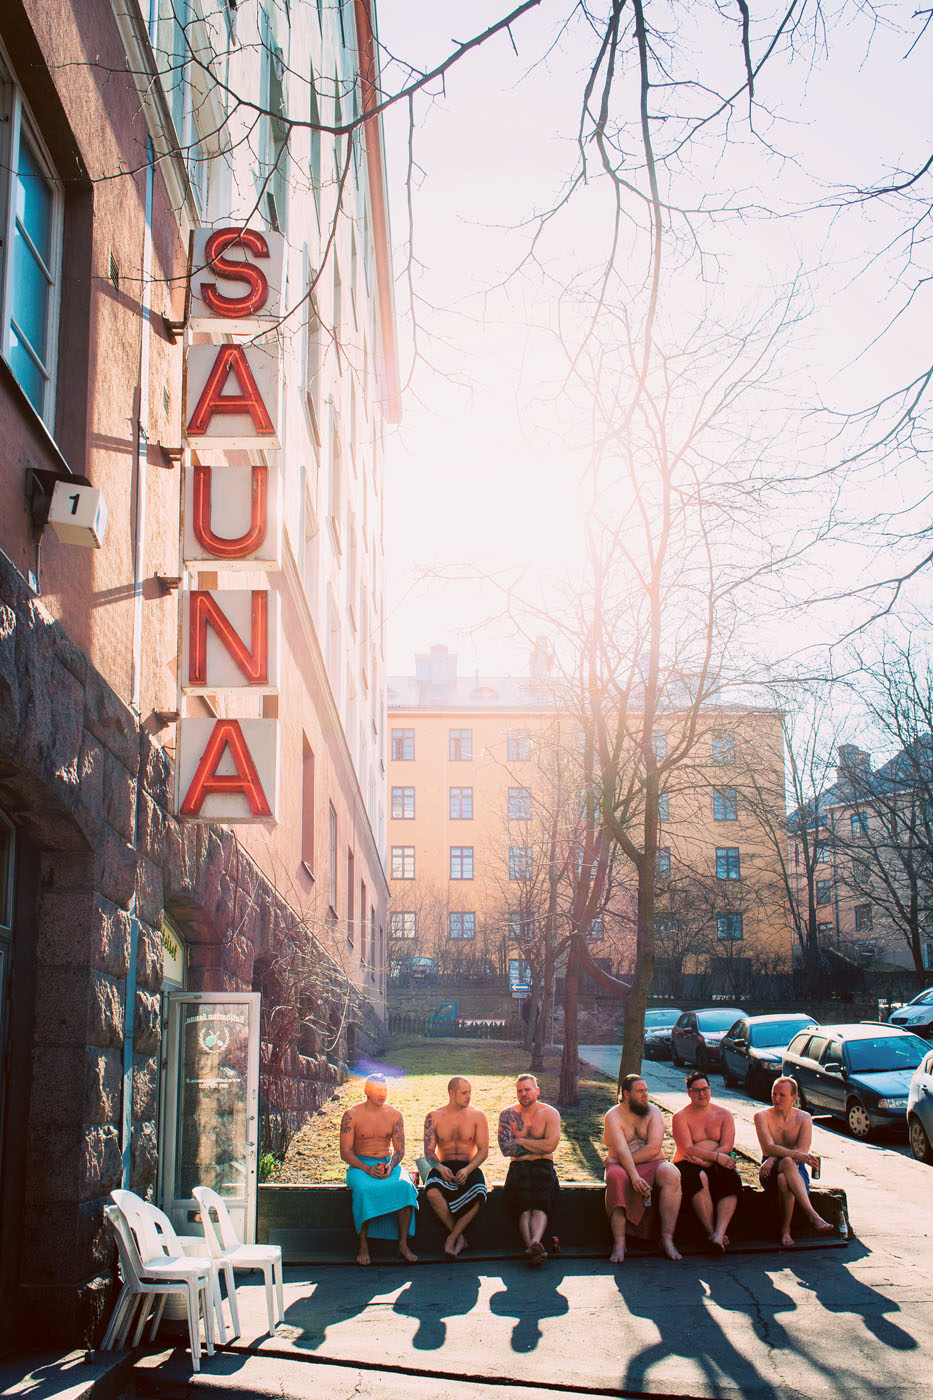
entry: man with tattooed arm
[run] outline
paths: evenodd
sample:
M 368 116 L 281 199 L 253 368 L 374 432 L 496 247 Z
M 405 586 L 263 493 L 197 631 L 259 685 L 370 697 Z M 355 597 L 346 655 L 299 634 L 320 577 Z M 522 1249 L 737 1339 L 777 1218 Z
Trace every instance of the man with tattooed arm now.
M 478 1213 L 489 1191 L 481 1167 L 488 1155 L 489 1136 L 487 1119 L 481 1111 L 470 1106 L 472 1084 L 465 1078 L 457 1075 L 448 1082 L 449 1104 L 427 1114 L 424 1126 L 424 1156 L 432 1165 L 424 1184 L 426 1198 L 448 1232 L 444 1247 L 445 1257 L 456 1259 L 467 1243 L 464 1232 Z
M 539 1101 L 539 1087 L 534 1075 L 525 1073 L 516 1079 L 517 1104 L 501 1111 L 498 1128 L 498 1142 L 503 1155 L 511 1159 L 504 1188 L 504 1198 L 507 1209 L 517 1220 L 529 1265 L 536 1266 L 542 1264 L 548 1255 L 542 1240 L 550 1216 L 556 1207 L 560 1189 L 552 1156 L 560 1141 L 561 1121 L 556 1109 Z
M 364 1086 L 365 1100 L 344 1113 L 340 1128 L 340 1156 L 347 1163 L 346 1184 L 351 1190 L 354 1223 L 359 1239 L 357 1261 L 360 1265 L 370 1265 L 368 1239 L 398 1239 L 398 1253 L 410 1263 L 418 1262 L 408 1245 L 407 1236 L 413 1229 L 413 1212 L 418 1206 L 417 1192 L 407 1172 L 400 1166 L 405 1150 L 404 1126 L 401 1113 L 387 1102 L 387 1086 L 383 1074 L 371 1074 Z

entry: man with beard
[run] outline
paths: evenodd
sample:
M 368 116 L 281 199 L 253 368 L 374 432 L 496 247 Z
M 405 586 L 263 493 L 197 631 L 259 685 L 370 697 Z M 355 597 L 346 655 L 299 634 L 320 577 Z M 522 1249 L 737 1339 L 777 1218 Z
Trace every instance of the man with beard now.
M 657 1212 L 662 1250 L 669 1259 L 678 1260 L 682 1257 L 673 1242 L 673 1232 L 681 1205 L 681 1180 L 679 1171 L 663 1157 L 664 1121 L 660 1109 L 649 1103 L 646 1083 L 639 1075 L 629 1074 L 621 1081 L 618 1104 L 607 1113 L 604 1122 L 604 1142 L 608 1150 L 605 1202 L 613 1239 L 610 1262 L 621 1263 L 625 1256 L 626 1229 L 643 1238 L 653 1233 L 654 1213 L 650 1208 L 652 1189 L 657 1190 Z

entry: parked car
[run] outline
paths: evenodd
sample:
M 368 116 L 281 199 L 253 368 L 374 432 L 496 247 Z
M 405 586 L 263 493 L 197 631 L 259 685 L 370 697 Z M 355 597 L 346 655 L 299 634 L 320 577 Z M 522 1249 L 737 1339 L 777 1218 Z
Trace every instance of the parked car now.
M 930 1048 L 916 1035 L 879 1022 L 823 1026 L 798 1032 L 783 1054 L 783 1073 L 794 1077 L 799 1085 L 801 1105 L 814 1113 L 828 1113 L 846 1122 L 853 1137 L 866 1140 L 876 1126 L 904 1124 L 912 1075 Z
M 933 1164 L 933 1051 L 929 1051 L 915 1072 L 909 1090 L 907 1109 L 908 1136 L 913 1155 L 920 1161 Z
M 724 1034 L 737 1019 L 746 1015 L 742 1009 L 731 1007 L 715 1007 L 681 1013 L 671 1032 L 671 1052 L 674 1065 L 694 1064 L 699 1068 L 706 1068 L 712 1065 L 718 1065 L 720 1060 L 720 1043 Z
M 653 1008 L 645 1011 L 643 1052 L 646 1059 L 668 1059 L 671 1054 L 671 1029 L 682 1013 L 679 1008 Z
M 781 1073 L 783 1052 L 795 1034 L 807 1027 L 814 1027 L 818 1024 L 815 1019 L 802 1013 L 785 1013 L 744 1017 L 738 1020 L 729 1028 L 720 1045 L 723 1076 L 727 1084 L 741 1084 L 750 1096 L 769 1098 L 772 1083 Z
M 926 1039 L 933 1040 L 933 986 L 921 992 L 908 1003 L 900 1007 L 888 1017 L 888 1023 L 910 1031 Z

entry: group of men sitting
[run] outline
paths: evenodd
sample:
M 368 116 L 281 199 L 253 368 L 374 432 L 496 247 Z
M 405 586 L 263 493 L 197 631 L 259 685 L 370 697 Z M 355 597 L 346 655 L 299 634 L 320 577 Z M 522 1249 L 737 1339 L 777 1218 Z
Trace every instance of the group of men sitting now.
M 673 1261 L 681 1258 L 673 1237 L 681 1210 L 687 1202 L 698 1219 L 713 1253 L 724 1253 L 728 1243 L 727 1230 L 739 1200 L 742 1186 L 732 1153 L 735 1136 L 734 1115 L 712 1101 L 708 1076 L 699 1070 L 687 1077 L 688 1104 L 673 1115 L 671 1127 L 675 1149 L 671 1162 L 663 1154 L 665 1126 L 660 1108 L 649 1102 L 646 1081 L 632 1073 L 622 1080 L 617 1104 L 605 1115 L 603 1140 L 607 1149 L 605 1202 L 613 1242 L 610 1260 L 619 1264 L 625 1257 L 626 1232 L 649 1239 L 657 1229 L 664 1254 Z M 417 1262 L 408 1242 L 418 1204 L 418 1191 L 402 1163 L 406 1148 L 402 1114 L 388 1103 L 385 1076 L 373 1073 L 365 1083 L 365 1099 L 342 1116 L 340 1148 L 352 1197 L 354 1224 L 359 1237 L 357 1263 L 370 1264 L 369 1239 L 398 1239 L 398 1251 L 405 1260 Z M 489 1191 L 482 1169 L 490 1148 L 486 1115 L 471 1105 L 471 1082 L 458 1075 L 448 1082 L 448 1103 L 427 1115 L 424 1126 L 425 1197 L 447 1231 L 444 1254 L 454 1261 L 466 1246 L 466 1230 L 478 1214 Z M 546 1240 L 560 1191 L 553 1158 L 561 1136 L 561 1120 L 556 1108 L 541 1102 L 535 1075 L 522 1073 L 516 1081 L 516 1103 L 499 1113 L 498 1144 L 509 1165 L 504 1188 L 505 1205 L 517 1224 L 528 1263 L 535 1267 L 547 1258 Z M 781 1246 L 793 1245 L 790 1228 L 795 1202 L 816 1232 L 832 1230 L 809 1202 L 809 1172 L 819 1161 L 811 1152 L 812 1120 L 797 1104 L 796 1081 L 781 1076 L 772 1088 L 772 1106 L 754 1115 L 763 1158 L 758 1179 L 774 1201 Z

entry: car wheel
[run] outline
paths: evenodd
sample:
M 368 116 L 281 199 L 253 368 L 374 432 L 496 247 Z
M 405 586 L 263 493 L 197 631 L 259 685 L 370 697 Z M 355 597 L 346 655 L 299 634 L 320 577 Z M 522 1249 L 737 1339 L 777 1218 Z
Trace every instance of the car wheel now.
M 867 1112 L 859 1099 L 853 1099 L 848 1102 L 846 1113 L 846 1119 L 848 1128 L 851 1135 L 858 1140 L 867 1140 L 871 1132 L 871 1124 Z
M 919 1161 L 927 1163 L 933 1163 L 933 1146 L 919 1118 L 911 1116 L 908 1127 L 908 1133 L 911 1149 L 915 1158 Z

